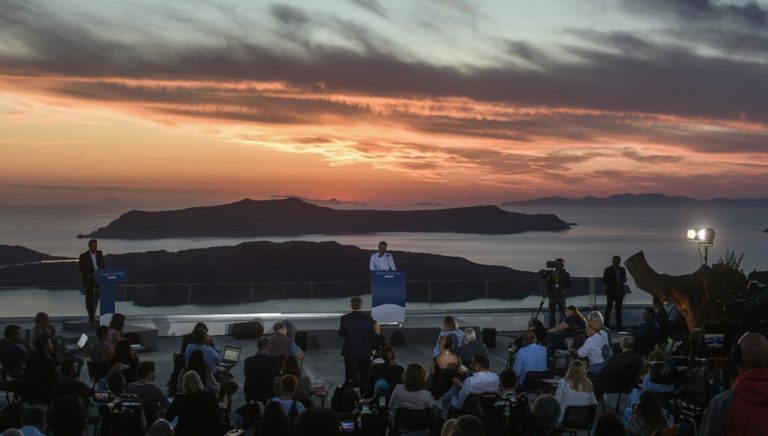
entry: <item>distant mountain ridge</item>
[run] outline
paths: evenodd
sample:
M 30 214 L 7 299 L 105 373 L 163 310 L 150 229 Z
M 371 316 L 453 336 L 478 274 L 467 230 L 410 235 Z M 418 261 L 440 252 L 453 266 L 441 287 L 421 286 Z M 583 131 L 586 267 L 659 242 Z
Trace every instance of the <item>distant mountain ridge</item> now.
M 0 267 L 4 266 L 13 265 L 32 263 L 44 261 L 59 260 L 63 260 L 67 258 L 54 256 L 38 252 L 25 247 L 20 246 L 0 245 Z
M 389 210 L 341 210 L 315 205 L 293 198 L 278 200 L 266 200 L 258 201 L 247 199 L 230 204 L 165 211 L 150 212 L 135 210 L 129 211 L 107 225 L 91 233 L 77 237 L 84 238 L 149 239 L 175 237 L 237 237 L 290 236 L 308 234 L 328 234 L 399 232 L 442 232 L 492 234 L 509 234 L 527 231 L 557 231 L 571 229 L 566 222 L 551 214 L 530 215 L 505 211 L 496 206 L 478 206 L 457 208 L 397 211 Z
M 682 196 L 670 196 L 658 193 L 636 194 L 627 193 L 602 197 L 588 196 L 580 198 L 568 198 L 556 196 L 527 200 L 505 202 L 501 206 L 630 206 L 724 206 L 743 207 L 768 206 L 768 198 L 735 199 L 729 198 L 698 199 Z

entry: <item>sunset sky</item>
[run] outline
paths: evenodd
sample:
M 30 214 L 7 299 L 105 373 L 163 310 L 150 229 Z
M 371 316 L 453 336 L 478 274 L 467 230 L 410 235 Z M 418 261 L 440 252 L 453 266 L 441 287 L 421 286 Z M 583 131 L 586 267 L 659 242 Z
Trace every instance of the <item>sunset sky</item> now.
M 0 6 L 0 200 L 3 204 L 96 203 L 108 198 L 135 204 L 198 204 L 287 194 L 377 204 L 428 202 L 475 204 L 553 195 L 574 196 L 653 192 L 698 197 L 768 197 L 768 1 L 646 0 L 543 1 L 481 0 L 163 1 L 64 1 L 4 0 Z

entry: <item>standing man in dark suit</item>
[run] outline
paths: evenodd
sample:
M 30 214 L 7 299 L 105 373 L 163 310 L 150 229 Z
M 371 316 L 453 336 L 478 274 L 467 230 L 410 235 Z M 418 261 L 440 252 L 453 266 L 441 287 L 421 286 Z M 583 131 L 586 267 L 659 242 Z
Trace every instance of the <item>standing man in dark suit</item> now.
M 605 314 L 605 323 L 608 328 L 610 325 L 610 317 L 612 308 L 615 302 L 616 308 L 615 317 L 617 330 L 623 330 L 622 317 L 622 309 L 624 294 L 624 284 L 627 282 L 626 269 L 620 266 L 621 258 L 615 255 L 612 259 L 612 265 L 604 269 L 603 281 L 606 285 L 606 294 L 607 300 Z
M 341 317 L 339 335 L 345 340 L 340 354 L 344 357 L 345 371 L 345 382 L 352 381 L 357 387 L 364 388 L 368 380 L 373 343 L 376 333 L 373 326 L 374 322 L 369 314 L 361 311 L 362 307 L 362 299 L 358 297 L 353 297 L 350 302 L 353 311 Z
M 247 358 L 244 363 L 245 389 L 246 401 L 253 399 L 265 403 L 274 396 L 273 389 L 274 378 L 280 376 L 280 370 L 276 359 L 270 355 L 271 344 L 270 339 L 266 336 L 261 336 L 256 342 L 258 350 L 255 355 Z
M 79 268 L 82 276 L 82 280 L 85 293 L 86 308 L 89 317 L 89 321 L 93 324 L 95 317 L 95 309 L 99 301 L 99 293 L 98 286 L 96 282 L 96 274 L 97 270 L 102 269 L 106 267 L 103 254 L 100 250 L 97 250 L 97 240 L 91 239 L 88 243 L 88 250 L 79 256 Z

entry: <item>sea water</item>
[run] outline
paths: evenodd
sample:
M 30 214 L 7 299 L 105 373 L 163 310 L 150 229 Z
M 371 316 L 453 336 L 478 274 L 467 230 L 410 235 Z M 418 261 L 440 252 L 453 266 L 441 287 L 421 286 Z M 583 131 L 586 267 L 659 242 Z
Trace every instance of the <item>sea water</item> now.
M 175 251 L 194 248 L 234 245 L 245 241 L 264 240 L 279 242 L 293 240 L 320 241 L 332 240 L 374 251 L 379 240 L 386 240 L 397 261 L 397 251 L 425 252 L 466 258 L 477 263 L 506 266 L 520 270 L 537 271 L 544 268 L 546 261 L 559 257 L 566 259 L 566 270 L 577 276 L 599 276 L 615 254 L 624 258 L 643 250 L 650 265 L 658 272 L 676 275 L 694 272 L 701 263 L 697 244 L 686 240 L 685 232 L 687 228 L 712 227 L 716 232 L 714 246 L 709 251 L 710 264 L 724 256 L 726 249 L 744 255 L 742 266 L 745 272 L 768 269 L 768 233 L 763 232 L 768 226 L 768 207 L 513 207 L 506 210 L 524 213 L 553 213 L 569 223 L 577 223 L 571 230 L 556 232 L 528 232 L 510 235 L 488 235 L 445 233 L 392 233 L 351 235 L 309 235 L 261 238 L 172 238 L 148 240 L 120 240 L 100 239 L 98 247 L 108 254 L 162 250 Z M 0 206 L 0 244 L 20 245 L 45 253 L 73 258 L 86 249 L 86 240 L 76 238 L 78 233 L 87 233 L 105 225 L 127 211 L 127 206 L 109 205 L 105 206 Z M 27 289 L 14 291 L 3 291 L 0 297 L 3 301 L 12 298 L 19 309 L 46 310 L 56 313 L 80 314 L 83 298 L 76 292 Z M 184 313 L 201 313 L 207 310 L 199 307 L 161 308 L 132 308 L 131 313 L 159 314 L 180 311 Z M 626 303 L 647 303 L 651 297 L 635 289 L 630 278 L 630 286 L 634 292 L 627 298 Z M 285 306 L 282 301 L 252 308 L 266 311 Z M 232 313 L 245 308 L 241 306 L 231 308 L 217 307 L 223 313 Z M 489 301 L 467 303 L 474 308 L 487 307 Z M 328 301 L 328 308 L 318 306 L 318 310 L 330 310 L 336 302 Z M 11 316 L 3 312 L 4 303 L 0 308 L 0 316 Z M 398 268 L 408 270 L 408 265 L 398 264 Z M 527 301 L 520 301 L 521 306 L 531 304 Z

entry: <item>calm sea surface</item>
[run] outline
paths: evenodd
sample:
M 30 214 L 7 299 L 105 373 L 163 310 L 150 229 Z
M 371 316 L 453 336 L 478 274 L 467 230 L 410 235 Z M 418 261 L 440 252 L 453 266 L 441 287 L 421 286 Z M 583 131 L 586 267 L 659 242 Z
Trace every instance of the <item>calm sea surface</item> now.
M 762 231 L 768 227 L 768 208 L 680 207 L 563 207 L 517 207 L 509 210 L 525 213 L 554 213 L 569 223 L 578 223 L 572 230 L 560 232 L 532 232 L 514 235 L 487 235 L 440 233 L 397 233 L 354 235 L 310 235 L 253 239 L 219 238 L 206 238 L 142 240 L 100 240 L 100 248 L 106 253 L 138 252 L 164 249 L 170 251 L 236 244 L 254 240 L 286 241 L 291 240 L 323 241 L 328 240 L 374 250 L 379 240 L 386 239 L 392 251 L 416 251 L 463 257 L 479 263 L 509 266 L 516 269 L 536 271 L 544 267 L 546 261 L 559 257 L 566 259 L 566 267 L 572 274 L 582 276 L 599 276 L 614 254 L 625 258 L 643 249 L 651 266 L 659 272 L 678 275 L 693 272 L 700 264 L 696 244 L 685 240 L 685 229 L 695 227 L 713 227 L 716 231 L 715 244 L 709 255 L 710 262 L 718 260 L 728 249 L 744 255 L 742 266 L 745 271 L 768 269 L 768 234 Z M 126 206 L 86 207 L 16 207 L 0 206 L 0 243 L 25 246 L 49 254 L 75 257 L 86 248 L 86 240 L 76 239 L 77 233 L 87 233 L 110 222 L 126 210 Z M 20 304 L 31 307 L 52 306 L 80 308 L 79 297 L 66 297 L 62 294 L 38 290 L 33 292 L 5 291 L 2 300 L 12 297 Z M 635 292 L 628 301 L 648 301 L 647 293 Z M 408 269 L 407 265 L 397 264 L 400 269 Z

